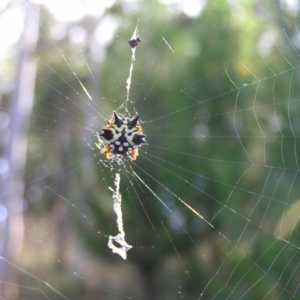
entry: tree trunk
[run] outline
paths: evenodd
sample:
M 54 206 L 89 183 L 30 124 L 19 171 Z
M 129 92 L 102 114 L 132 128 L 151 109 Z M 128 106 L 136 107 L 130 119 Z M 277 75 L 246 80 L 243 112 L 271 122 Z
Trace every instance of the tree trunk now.
M 141 299 L 146 300 L 150 300 L 157 299 L 157 295 L 155 279 L 155 268 L 143 267 L 139 270 L 141 271 L 142 284 L 143 298 Z
M 4 150 L 4 157 L 9 167 L 7 174 L 1 180 L 1 201 L 2 209 L 7 210 L 7 216 L 3 230 L 2 238 L 0 241 L 0 254 L 4 259 L 0 260 L 0 273 L 1 279 L 12 284 L 2 284 L 0 291 L 5 299 L 18 299 L 17 274 L 17 270 L 7 262 L 18 264 L 18 258 L 22 248 L 24 228 L 23 221 L 23 210 L 24 202 L 23 197 L 25 185 L 24 180 L 25 167 L 27 148 L 27 133 L 33 104 L 35 79 L 36 73 L 36 61 L 34 53 L 38 36 L 38 9 L 28 1 L 24 1 L 23 7 L 24 13 L 24 25 L 22 35 L 19 44 L 19 49 L 17 65 L 16 78 L 14 91 L 9 109 L 10 120 L 9 137 Z

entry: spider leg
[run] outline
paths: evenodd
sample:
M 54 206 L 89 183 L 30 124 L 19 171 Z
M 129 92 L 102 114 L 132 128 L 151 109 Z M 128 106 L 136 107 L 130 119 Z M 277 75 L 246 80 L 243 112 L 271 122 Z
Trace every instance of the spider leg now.
M 111 151 L 111 147 L 110 149 L 109 145 L 107 145 L 99 152 L 102 154 L 106 153 L 106 159 L 110 159 Z
M 131 154 L 129 155 L 131 156 L 129 156 L 132 161 L 136 160 L 136 159 L 138 155 L 138 149 L 133 149 L 135 150 L 132 150 Z

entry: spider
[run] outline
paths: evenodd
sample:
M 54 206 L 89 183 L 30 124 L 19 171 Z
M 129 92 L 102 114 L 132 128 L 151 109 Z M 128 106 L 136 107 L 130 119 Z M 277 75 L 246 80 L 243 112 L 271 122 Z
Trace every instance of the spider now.
M 99 136 L 103 138 L 105 146 L 101 149 L 100 154 L 106 154 L 106 159 L 110 159 L 111 153 L 126 156 L 129 154 L 129 158 L 134 161 L 138 155 L 138 149 L 141 145 L 146 143 L 145 136 L 143 133 L 140 123 L 138 122 L 139 116 L 136 116 L 130 119 L 117 114 L 115 111 L 114 114 L 108 122 L 107 127 L 103 128 Z

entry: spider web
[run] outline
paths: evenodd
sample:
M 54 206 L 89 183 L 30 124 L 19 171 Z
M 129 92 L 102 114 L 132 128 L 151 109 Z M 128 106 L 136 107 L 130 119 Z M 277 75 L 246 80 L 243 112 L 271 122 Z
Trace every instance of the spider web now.
M 55 21 L 47 8 L 26 4 L 22 14 L 39 24 L 39 39 L 36 47 L 30 43 L 29 53 L 38 63 L 33 107 L 28 124 L 20 124 L 28 142 L 26 170 L 11 173 L 24 179 L 23 199 L 15 201 L 13 192 L 4 187 L 10 175 L 5 154 L 6 141 L 14 125 L 10 120 L 17 109 L 11 109 L 10 94 L 20 90 L 7 64 L 13 62 L 13 57 L 7 57 L 1 71 L 3 91 L 1 102 L 1 190 L 0 223 L 1 227 L 0 280 L 3 299 L 256 299 L 299 299 L 299 292 L 299 168 L 298 164 L 299 138 L 298 112 L 299 108 L 299 24 L 297 7 L 283 0 L 277 8 L 261 3 L 242 4 L 222 2 L 221 6 L 207 3 L 198 8 L 198 15 L 189 9 L 188 2 L 160 3 L 153 14 L 151 5 L 125 2 L 110 3 L 103 14 L 100 10 L 92 13 L 88 2 L 82 4 L 79 14 L 88 14 L 68 23 Z M 106 160 L 95 145 L 98 134 L 114 111 L 130 117 L 139 114 L 147 142 L 140 150 L 136 162 L 125 158 Z M 125 262 L 107 248 L 108 237 L 117 231 L 112 199 L 119 189 L 122 198 L 123 218 L 126 240 L 132 247 Z M 135 53 L 131 52 L 128 41 L 137 29 L 142 40 Z M 260 13 L 270 10 L 279 13 L 278 21 L 271 13 L 264 18 Z M 8 9 L 20 8 L 24 2 L 10 3 Z M 15 245 L 18 251 L 9 252 L 7 245 Z M 120 174 L 120 185 L 115 184 L 116 174 Z M 12 229 L 8 227 L 8 220 L 17 226 Z M 15 242 L 15 237 L 21 237 L 21 245 Z M 113 37 L 105 36 L 106 32 L 114 32 Z M 20 66 L 25 72 L 29 66 Z M 15 205 L 8 205 L 7 198 Z

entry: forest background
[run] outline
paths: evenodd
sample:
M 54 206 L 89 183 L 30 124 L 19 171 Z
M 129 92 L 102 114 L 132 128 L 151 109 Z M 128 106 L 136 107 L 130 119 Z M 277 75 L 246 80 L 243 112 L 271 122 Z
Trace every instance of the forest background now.
M 0 21 L 11 19 L 14 29 L 10 34 L 7 26 L 0 26 L 1 35 L 12 36 L 1 52 L 0 129 L 1 138 L 0 179 L 0 269 L 1 299 L 198 299 L 204 290 L 202 299 L 277 299 L 300 298 L 298 288 L 300 277 L 298 268 L 299 246 L 297 225 L 299 213 L 298 159 L 299 137 L 299 36 L 298 32 L 299 6 L 298 1 L 215 1 L 124 1 L 94 5 L 97 1 L 78 2 L 78 6 L 70 1 L 9 1 L 1 6 Z M 117 232 L 109 187 L 113 187 L 114 171 L 95 147 L 95 132 L 99 132 L 112 114 L 126 99 L 126 86 L 132 54 L 128 43 L 137 25 L 142 41 L 136 50 L 129 105 L 131 114 L 139 113 L 148 144 L 142 147 L 137 161 L 123 164 L 121 185 L 124 224 L 127 242 L 134 246 L 125 262 L 107 248 L 107 235 Z M 177 200 L 182 199 L 207 221 L 207 223 Z M 172 210 L 172 214 L 156 199 L 156 195 Z M 139 173 L 140 181 L 133 174 Z

